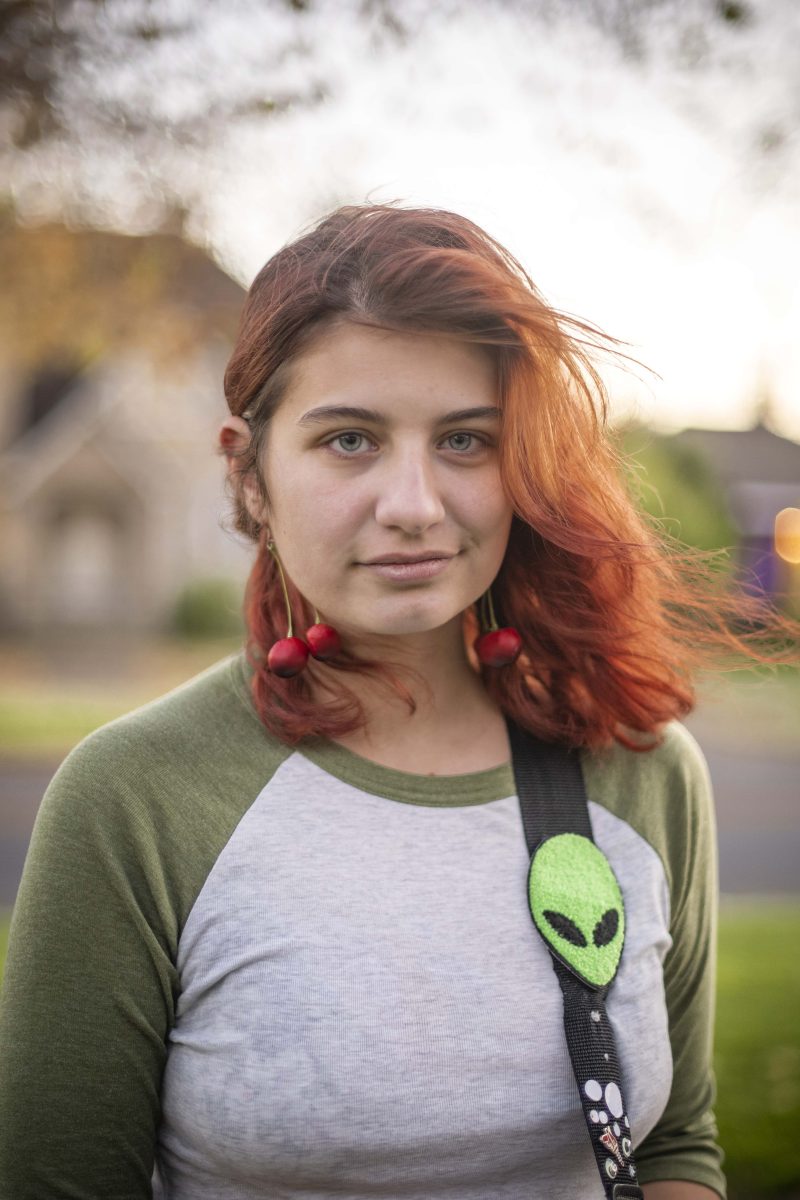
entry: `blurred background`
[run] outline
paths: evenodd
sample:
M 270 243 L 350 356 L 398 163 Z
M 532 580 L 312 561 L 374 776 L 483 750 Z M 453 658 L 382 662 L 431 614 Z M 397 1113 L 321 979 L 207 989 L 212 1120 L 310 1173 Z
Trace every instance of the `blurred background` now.
M 783 610 L 800 617 L 800 5 L 793 0 L 368 0 L 6 0 L 0 8 L 0 839 L 0 955 L 38 801 L 59 760 L 89 730 L 177 684 L 241 644 L 240 602 L 251 550 L 231 531 L 214 435 L 225 410 L 222 377 L 246 288 L 276 248 L 339 203 L 391 200 L 452 208 L 476 220 L 517 254 L 549 301 L 622 337 L 642 367 L 628 373 L 601 363 L 612 397 L 612 420 L 630 460 L 641 502 L 679 539 L 720 556 L 733 582 L 768 594 Z M 733 1198 L 800 1197 L 800 678 L 794 669 L 744 673 L 733 665 L 719 677 L 700 681 L 700 705 L 688 723 L 708 756 L 718 804 L 722 904 L 717 1050 L 718 1112 Z

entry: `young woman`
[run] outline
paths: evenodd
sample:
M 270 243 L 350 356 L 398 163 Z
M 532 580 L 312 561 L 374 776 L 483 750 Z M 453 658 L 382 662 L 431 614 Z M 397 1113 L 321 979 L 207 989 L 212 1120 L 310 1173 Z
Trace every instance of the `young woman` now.
M 712 805 L 704 759 L 677 718 L 692 709 L 691 673 L 700 653 L 730 640 L 714 599 L 693 582 L 632 506 L 603 425 L 603 389 L 589 357 L 602 335 L 549 309 L 516 262 L 477 226 L 450 212 L 371 206 L 342 208 L 269 260 L 252 285 L 225 382 L 230 414 L 220 430 L 241 528 L 258 544 L 246 602 L 248 647 L 177 690 L 91 735 L 63 763 L 42 804 L 16 908 L 3 997 L 0 1067 L 0 1196 L 9 1197 L 326 1200 L 330 1197 L 589 1200 L 612 1192 L 598 1172 L 586 1120 L 598 1123 L 619 1185 L 633 1154 L 646 1200 L 701 1200 L 725 1193 L 711 1107 L 716 878 Z M 505 718 L 547 742 L 579 749 L 594 839 L 619 881 L 627 920 L 624 950 L 607 1002 L 626 1097 L 605 1080 L 576 1081 L 564 1034 L 564 1003 L 547 947 L 534 928 L 525 895 L 528 863 Z

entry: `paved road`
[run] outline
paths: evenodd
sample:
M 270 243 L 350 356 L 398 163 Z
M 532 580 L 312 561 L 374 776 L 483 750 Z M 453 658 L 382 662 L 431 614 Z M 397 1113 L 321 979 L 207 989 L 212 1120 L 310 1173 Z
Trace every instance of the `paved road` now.
M 35 815 L 40 799 L 56 767 L 57 763 L 35 763 L 6 761 L 0 763 L 0 908 L 12 905 L 16 893 Z
M 733 893 L 800 893 L 800 757 L 765 757 L 724 752 L 708 749 L 706 753 L 715 790 L 720 852 L 720 881 L 722 891 Z
M 706 747 L 717 802 L 720 854 L 720 882 L 723 893 L 800 893 L 800 757 L 782 757 L 734 753 Z M 57 764 L 0 763 L 0 906 L 10 906 L 15 896 L 37 806 Z

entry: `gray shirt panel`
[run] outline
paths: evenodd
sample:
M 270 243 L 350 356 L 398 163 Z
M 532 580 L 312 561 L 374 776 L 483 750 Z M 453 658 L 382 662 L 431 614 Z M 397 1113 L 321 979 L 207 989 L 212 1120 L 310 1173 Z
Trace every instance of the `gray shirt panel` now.
M 286 760 L 244 815 L 204 883 L 181 935 L 177 962 L 182 984 L 164 1078 L 155 1194 L 167 1200 L 327 1200 L 332 1196 L 401 1200 L 511 1199 L 596 1200 L 603 1197 L 564 1040 L 561 993 L 546 950 L 533 927 L 525 898 L 528 858 L 516 796 L 450 808 L 400 802 L 357 788 L 296 753 Z M 671 1084 L 671 1061 L 661 969 L 670 944 L 668 890 L 660 857 L 628 824 L 597 804 L 589 804 L 595 837 L 616 871 L 626 903 L 629 934 L 609 1003 L 626 1083 L 634 1145 L 651 1129 L 666 1106 Z

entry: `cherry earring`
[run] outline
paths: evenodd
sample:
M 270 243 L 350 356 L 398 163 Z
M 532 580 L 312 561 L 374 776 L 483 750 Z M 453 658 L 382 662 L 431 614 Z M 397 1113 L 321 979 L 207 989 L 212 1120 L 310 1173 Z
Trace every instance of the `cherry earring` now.
M 320 623 L 318 613 L 315 607 L 314 614 L 315 623 L 306 630 L 306 641 L 313 657 L 321 661 L 325 661 L 336 657 L 341 651 L 341 640 L 338 631 L 329 624 Z
M 286 607 L 288 629 L 287 636 L 276 641 L 269 651 L 267 661 L 270 671 L 282 677 L 291 677 L 303 670 L 309 657 L 309 646 L 300 638 L 293 636 L 293 627 L 291 609 L 283 569 L 274 543 L 271 539 L 267 541 L 267 548 L 276 562 Z
M 521 652 L 522 641 L 518 631 L 510 626 L 499 628 L 496 619 L 490 587 L 479 600 L 479 612 L 482 634 L 474 643 L 474 648 L 481 664 L 492 667 L 499 667 L 512 664 Z

